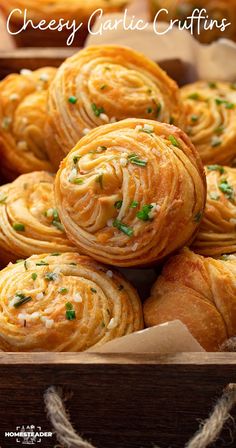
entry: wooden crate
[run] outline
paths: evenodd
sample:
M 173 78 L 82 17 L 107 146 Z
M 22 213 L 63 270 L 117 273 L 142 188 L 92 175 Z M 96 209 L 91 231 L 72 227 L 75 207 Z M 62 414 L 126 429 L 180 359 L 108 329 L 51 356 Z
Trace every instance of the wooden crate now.
M 217 398 L 228 383 L 236 382 L 236 355 L 232 353 L 191 353 L 161 356 L 148 354 L 130 355 L 109 355 L 78 353 L 48 353 L 16 354 L 0 353 L 0 448 L 15 448 L 22 445 L 5 437 L 5 432 L 15 431 L 17 426 L 28 425 L 41 426 L 43 431 L 50 431 L 51 427 L 46 417 L 43 399 L 44 392 L 50 385 L 61 386 L 73 392 L 73 396 L 67 405 L 75 428 L 99 448 L 150 448 L 154 446 L 162 448 L 182 448 L 194 432 L 198 429 L 199 421 L 206 418 Z M 33 69 L 47 65 L 57 66 L 74 51 L 66 49 L 54 50 L 47 49 L 37 51 L 28 49 L 0 54 L 0 78 L 23 68 Z M 232 426 L 228 425 L 215 447 L 236 446 L 231 444 Z M 46 439 L 37 445 L 43 448 L 52 448 L 57 445 L 55 439 Z M 179 74 L 181 78 L 181 65 Z

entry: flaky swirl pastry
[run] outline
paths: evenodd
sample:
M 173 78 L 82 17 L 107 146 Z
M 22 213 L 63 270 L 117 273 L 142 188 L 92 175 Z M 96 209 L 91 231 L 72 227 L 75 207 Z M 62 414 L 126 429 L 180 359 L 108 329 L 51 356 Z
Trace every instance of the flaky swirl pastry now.
M 12 183 L 0 187 L 0 262 L 5 265 L 8 261 L 12 261 L 32 255 L 32 253 L 37 254 L 48 252 L 67 252 L 75 250 L 74 246 L 69 241 L 66 236 L 55 206 L 54 191 L 54 176 L 44 172 L 35 172 L 22 175 Z
M 178 87 L 156 64 L 141 54 L 129 48 L 109 45 L 89 47 L 69 58 L 61 65 L 54 80 L 50 86 L 49 95 L 49 119 L 47 140 L 52 159 L 58 161 L 73 148 L 79 139 L 91 129 L 101 125 L 131 117 L 153 119 L 178 125 L 181 118 L 181 110 Z
M 186 130 L 195 146 L 199 152 L 204 164 L 223 164 L 228 165 L 232 163 L 236 156 L 236 84 L 232 84 L 224 82 L 212 82 L 198 81 L 198 82 L 184 86 L 181 90 L 182 99 L 184 104 L 184 112 L 186 117 L 187 125 Z
M 193 249 L 197 252 L 203 255 L 213 256 L 236 252 L 236 172 L 236 168 L 223 167 L 219 165 L 211 165 L 206 168 L 207 176 L 207 200 L 204 214 L 197 237 L 193 244 Z
M 0 272 L 0 349 L 4 351 L 24 352 L 35 351 L 84 351 L 92 346 L 96 351 L 96 346 L 132 332 L 142 329 L 143 325 L 141 302 L 134 288 L 119 274 L 111 271 L 86 257 L 82 257 L 76 254 L 67 253 L 60 256 L 43 255 L 30 257 L 26 261 L 9 266 Z
M 80 252 L 90 255 L 95 259 L 116 266 L 127 266 L 149 265 L 162 259 L 191 239 L 199 226 L 205 203 L 205 175 L 199 156 L 187 136 L 176 127 L 150 120 L 127 119 L 117 123 L 98 127 L 82 139 L 62 162 L 55 181 L 56 202 L 60 217 L 68 236 L 78 247 Z
M 58 20 L 62 18 L 66 21 L 67 20 L 85 21 L 97 8 L 102 8 L 105 13 L 118 11 L 130 1 L 128 0 L 52 0 L 1 0 L 0 8 L 8 15 L 13 9 L 17 8 L 22 10 L 27 9 L 29 15 L 27 16 L 33 20 L 39 21 L 43 19 L 47 22 L 51 20 Z M 22 21 L 22 14 L 18 13 L 18 15 L 14 14 L 14 21 L 17 17 L 20 23 Z
M 144 304 L 144 316 L 145 322 L 148 327 L 160 324 L 177 319 L 181 320 L 189 329 L 192 334 L 207 351 L 213 351 L 218 350 L 222 343 L 227 339 L 235 335 L 236 331 L 236 284 L 235 280 L 236 272 L 236 256 L 230 255 L 227 260 L 218 260 L 211 258 L 205 258 L 186 249 L 179 255 L 171 258 L 165 266 L 162 273 L 157 280 L 152 289 L 151 296 Z
M 6 77 L 0 84 L 0 146 L 1 170 L 7 180 L 12 180 L 20 174 L 30 172 L 36 170 L 42 170 L 53 171 L 45 145 L 45 134 L 44 129 L 46 118 L 47 91 L 50 83 L 56 72 L 54 68 L 47 67 L 33 72 L 28 70 L 22 70 L 20 74 L 12 74 Z

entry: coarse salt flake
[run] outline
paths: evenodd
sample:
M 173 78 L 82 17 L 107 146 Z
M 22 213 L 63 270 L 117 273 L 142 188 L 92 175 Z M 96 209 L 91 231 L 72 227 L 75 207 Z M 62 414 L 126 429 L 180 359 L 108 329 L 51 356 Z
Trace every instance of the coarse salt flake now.
M 39 300 L 43 299 L 44 295 L 43 292 L 41 292 L 36 295 L 36 299 Z
M 32 74 L 32 70 L 26 69 L 22 69 L 20 72 L 21 75 L 28 76 Z
M 82 298 L 80 294 L 78 293 L 76 293 L 74 297 L 74 302 L 79 303 L 83 302 L 82 301 Z
M 109 330 L 113 329 L 117 327 L 117 322 L 115 318 L 112 318 L 109 323 L 107 327 L 108 331 Z
M 108 123 L 109 123 L 109 118 L 106 114 L 102 113 L 100 115 L 100 119 L 105 122 Z
M 110 270 L 109 269 L 106 273 L 106 277 L 107 276 L 110 278 L 114 277 L 113 276 L 113 272 Z
M 83 134 L 86 135 L 90 132 L 90 129 L 86 128 L 83 129 Z

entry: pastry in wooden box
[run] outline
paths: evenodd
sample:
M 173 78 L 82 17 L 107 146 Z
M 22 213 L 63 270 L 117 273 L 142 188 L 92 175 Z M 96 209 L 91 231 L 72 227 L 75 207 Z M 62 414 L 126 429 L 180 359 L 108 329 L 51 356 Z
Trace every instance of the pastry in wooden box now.
M 45 135 L 44 128 L 46 117 L 47 91 L 50 83 L 56 72 L 56 68 L 46 67 L 33 72 L 29 70 L 22 70 L 20 74 L 12 74 L 6 77 L 0 84 L 0 154 L 1 162 L 0 171 L 6 180 L 12 180 L 20 174 L 38 170 L 43 170 L 52 171 L 53 167 L 49 159 L 45 145 Z
M 221 38 L 236 39 L 236 0 L 159 0 L 150 0 L 152 18 L 154 19 L 159 10 L 165 8 L 169 11 L 167 15 L 164 11 L 158 14 L 158 20 L 170 22 L 170 20 L 178 20 L 182 23 L 187 20 L 188 27 L 191 23 L 189 17 L 191 17 L 195 9 L 201 10 L 205 8 L 206 12 L 202 14 L 202 17 L 208 16 L 205 24 L 203 18 L 201 21 L 200 33 L 198 30 L 198 22 L 196 19 L 199 13 L 195 13 L 195 22 L 193 30 L 194 35 L 201 43 L 209 43 Z M 220 25 L 225 18 L 225 23 L 231 24 L 221 31 Z M 210 27 L 210 20 L 214 21 L 214 25 Z
M 139 298 L 135 290 L 121 275 L 106 268 L 89 258 L 70 253 L 57 256 L 49 255 L 35 255 L 29 258 L 23 263 L 11 264 L 0 272 L 0 349 L 4 351 L 24 352 L 33 351 L 65 351 L 78 352 L 93 347 L 96 352 L 96 346 L 114 339 L 139 330 L 143 328 L 142 306 Z
M 62 47 L 68 45 L 72 45 L 76 47 L 82 46 L 88 34 L 88 21 L 90 21 L 90 29 L 95 21 L 95 11 L 101 8 L 104 13 L 120 12 L 128 4 L 130 0 L 43 0 L 1 0 L 0 8 L 7 20 L 11 13 L 9 27 L 14 36 L 16 45 L 22 47 Z M 25 10 L 27 10 L 26 19 L 33 22 L 34 28 L 29 24 L 24 31 L 23 28 L 25 21 Z M 71 38 L 72 32 L 79 27 L 72 40 Z M 44 21 L 41 29 L 37 28 L 41 21 Z M 19 10 L 11 14 L 14 9 Z
M 3 267 L 10 261 L 14 261 L 18 259 L 25 258 L 33 254 L 38 254 L 48 252 L 67 252 L 75 250 L 72 243 L 67 238 L 64 229 L 60 221 L 58 213 L 55 206 L 54 191 L 54 177 L 48 173 L 44 172 L 34 172 L 28 174 L 22 175 L 12 183 L 0 187 L 0 262 Z
M 181 90 L 182 98 L 186 120 L 186 131 L 199 152 L 204 164 L 215 164 L 228 165 L 232 164 L 236 156 L 236 84 L 224 82 L 213 82 L 200 81 L 184 86 Z
M 205 204 L 205 175 L 199 155 L 184 132 L 173 126 L 155 121 L 140 119 L 128 119 L 119 122 L 98 127 L 82 139 L 62 162 L 55 181 L 56 202 L 60 217 L 68 236 L 78 247 L 79 251 L 105 263 L 122 267 L 150 265 L 159 261 L 193 238 L 199 226 Z
M 218 165 L 210 165 L 206 167 L 207 177 L 207 200 L 203 218 L 197 237 L 193 244 L 193 250 L 203 255 L 212 256 L 217 256 L 230 253 L 236 253 L 236 173 L 236 168 L 225 167 Z
M 177 319 L 183 322 L 198 341 L 207 351 L 217 351 L 222 343 L 236 334 L 236 284 L 235 280 L 236 272 L 236 256 L 231 255 L 226 259 L 219 259 L 207 258 L 185 249 L 178 255 L 171 258 L 164 267 L 162 273 L 158 278 L 152 289 L 150 298 L 144 303 L 144 314 L 145 324 L 149 327 Z
M 111 46 L 93 46 L 77 53 L 62 64 L 49 90 L 49 120 L 47 140 L 50 153 L 53 161 L 60 161 L 88 131 L 100 125 L 111 123 L 130 117 L 152 119 L 178 125 L 181 120 L 181 109 L 179 91 L 175 82 L 153 62 L 134 50 L 125 47 Z

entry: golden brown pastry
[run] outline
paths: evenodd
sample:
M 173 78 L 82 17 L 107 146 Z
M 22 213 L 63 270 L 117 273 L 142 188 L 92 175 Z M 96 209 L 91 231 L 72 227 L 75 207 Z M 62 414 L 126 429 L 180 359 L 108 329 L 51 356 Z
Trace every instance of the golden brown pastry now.
M 200 254 L 210 256 L 215 256 L 230 253 L 236 253 L 236 189 L 236 168 L 225 167 L 218 165 L 211 165 L 206 167 L 207 177 L 207 200 L 204 214 L 197 237 L 193 244 L 193 249 Z
M 22 46 L 54 46 L 66 46 L 69 38 L 73 29 L 73 21 L 76 21 L 76 28 L 83 22 L 83 26 L 76 32 L 72 45 L 78 47 L 82 45 L 88 33 L 88 22 L 91 17 L 91 23 L 92 25 L 94 21 L 93 14 L 97 9 L 102 8 L 104 13 L 116 12 L 121 11 L 131 0 L 49 0 L 1 0 L 0 9 L 7 18 L 13 9 L 20 9 L 21 12 L 16 11 L 11 17 L 10 24 L 10 30 L 15 33 L 23 28 L 24 20 L 24 12 L 27 8 L 27 20 L 32 20 L 35 27 L 43 20 L 45 21 L 43 31 L 39 29 L 34 29 L 30 26 L 24 31 L 14 36 L 17 45 Z M 48 26 L 53 19 L 55 21 L 52 26 L 52 30 L 48 29 Z M 60 22 L 63 26 L 60 32 L 57 27 Z M 68 41 L 70 46 L 72 41 Z
M 186 130 L 195 146 L 199 152 L 204 164 L 223 164 L 227 165 L 232 164 L 236 156 L 236 85 L 224 82 L 213 82 L 200 81 L 187 85 L 182 88 L 181 92 L 187 124 Z
M 44 129 L 46 118 L 47 89 L 56 72 L 56 68 L 46 67 L 33 72 L 23 69 L 20 74 L 14 74 L 7 76 L 4 80 L 0 82 L 0 155 L 1 163 L 0 170 L 7 180 L 12 180 L 20 174 L 37 170 L 43 170 L 52 171 L 53 167 L 49 160 L 45 144 L 45 134 Z
M 236 284 L 235 280 L 236 272 L 236 256 L 229 255 L 227 259 L 218 260 L 211 258 L 206 258 L 196 254 L 187 249 L 182 251 L 179 255 L 172 257 L 167 263 L 152 289 L 151 296 L 144 304 L 144 314 L 145 324 L 149 327 L 177 319 L 183 322 L 189 329 L 192 334 L 207 351 L 216 351 L 226 339 L 236 335 Z
M 64 351 L 79 352 L 100 345 L 113 339 L 139 330 L 143 328 L 142 308 L 140 300 L 135 290 L 121 275 L 106 268 L 87 257 L 83 257 L 76 254 L 67 253 L 59 256 L 45 255 L 35 255 L 20 263 L 10 265 L 0 272 L 0 302 L 1 306 L 0 319 L 0 349 L 4 351 L 24 352 L 33 351 Z
M 235 40 L 236 36 L 236 0 L 150 0 L 152 18 L 154 18 L 158 11 L 163 8 L 167 9 L 169 13 L 168 15 L 164 12 L 158 16 L 159 20 L 162 20 L 170 22 L 171 19 L 176 19 L 182 22 L 188 18 L 186 17 L 191 17 L 195 9 L 206 9 L 207 13 L 201 15 L 204 17 L 208 16 L 209 20 L 215 21 L 217 20 L 220 25 L 223 19 L 227 19 L 225 23 L 230 23 L 223 32 L 219 27 L 214 26 L 209 29 L 209 21 L 203 29 L 204 21 L 201 22 L 202 25 L 199 34 L 197 26 L 198 23 L 195 19 L 194 36 L 203 43 L 209 43 L 220 38 L 226 38 Z M 186 22 L 190 25 L 190 20 Z M 198 17 L 196 13 L 194 17 Z
M 129 266 L 148 265 L 159 261 L 192 239 L 199 226 L 205 203 L 205 175 L 199 156 L 187 136 L 176 127 L 155 121 L 139 119 L 128 119 L 117 123 L 98 127 L 82 139 L 62 162 L 55 181 L 56 202 L 59 214 L 68 236 L 78 247 L 81 253 L 85 253 L 100 261 L 117 266 Z
M 0 187 L 0 263 L 5 266 L 8 262 L 27 257 L 33 254 L 38 254 L 48 252 L 63 252 L 76 251 L 72 243 L 70 243 L 66 236 L 55 205 L 54 192 L 54 177 L 48 173 L 44 172 L 34 172 L 28 174 L 22 175 L 12 183 Z
M 59 69 L 49 91 L 49 122 L 47 140 L 52 159 L 59 161 L 72 149 L 79 139 L 89 131 L 97 126 L 115 122 L 130 117 L 152 119 L 178 125 L 181 120 L 181 110 L 178 86 L 153 62 L 140 53 L 126 47 L 111 46 L 98 46 L 90 47 L 79 52 L 64 62 Z

